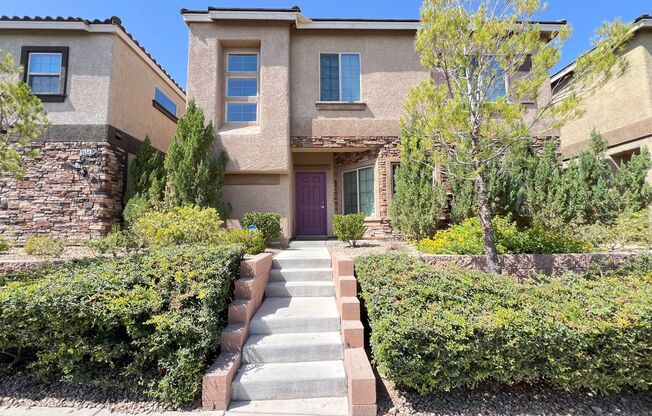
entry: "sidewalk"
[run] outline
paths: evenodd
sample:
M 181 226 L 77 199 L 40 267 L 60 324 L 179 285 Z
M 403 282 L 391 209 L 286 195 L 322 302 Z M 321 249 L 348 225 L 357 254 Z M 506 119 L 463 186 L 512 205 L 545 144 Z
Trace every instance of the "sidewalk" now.
M 4 407 L 0 406 L 0 416 L 134 416 L 134 414 L 130 414 L 115 412 L 111 412 L 110 410 L 101 408 L 81 409 L 66 407 Z M 167 412 L 149 412 L 144 414 L 155 416 L 223 416 L 226 414 L 222 411 L 190 412 L 165 411 Z

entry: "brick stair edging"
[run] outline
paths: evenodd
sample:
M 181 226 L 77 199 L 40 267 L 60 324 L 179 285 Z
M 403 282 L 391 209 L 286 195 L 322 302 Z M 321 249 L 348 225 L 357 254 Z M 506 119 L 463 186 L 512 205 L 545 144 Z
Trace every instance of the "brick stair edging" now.
M 272 266 L 272 253 L 262 253 L 242 261 L 240 265 L 240 278 L 235 281 L 234 299 L 228 307 L 228 324 L 221 333 L 221 353 L 202 378 L 202 406 L 204 410 L 227 410 L 231 400 L 231 384 L 241 364 L 241 350 L 249 334 L 249 323 L 262 302 Z
M 341 332 L 344 345 L 344 363 L 347 379 L 349 410 L 350 416 L 373 416 L 377 415 L 376 392 L 376 380 L 368 358 L 364 349 L 364 328 L 360 318 L 360 304 L 357 294 L 357 281 L 354 275 L 354 262 L 351 257 L 333 254 L 331 258 L 337 303 L 341 319 Z

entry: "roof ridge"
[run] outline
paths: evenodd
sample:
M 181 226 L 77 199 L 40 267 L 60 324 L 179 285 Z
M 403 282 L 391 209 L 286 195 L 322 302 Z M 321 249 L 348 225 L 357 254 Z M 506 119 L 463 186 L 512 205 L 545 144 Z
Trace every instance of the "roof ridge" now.
M 87 19 L 79 17 L 67 16 L 69 17 L 57 16 L 12 16 L 2 15 L 0 17 L 0 21 L 13 21 L 36 22 L 77 22 L 89 25 L 100 24 L 110 24 L 119 28 L 151 61 L 155 66 L 159 68 L 168 79 L 185 95 L 186 91 L 180 85 L 167 71 L 135 37 L 127 30 L 118 16 L 111 16 L 110 18 L 102 19 Z

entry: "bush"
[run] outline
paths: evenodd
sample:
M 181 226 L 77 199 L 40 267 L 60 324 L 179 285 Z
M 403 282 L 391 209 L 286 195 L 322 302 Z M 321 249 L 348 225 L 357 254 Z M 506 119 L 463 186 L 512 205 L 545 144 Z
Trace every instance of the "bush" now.
M 86 241 L 85 245 L 92 250 L 96 256 L 110 254 L 116 257 L 119 255 L 125 255 L 143 248 L 143 244 L 137 237 L 135 234 L 128 231 L 120 230 L 119 226 L 114 226 L 109 234 L 104 237 L 96 238 Z
M 539 254 L 552 253 L 578 253 L 590 251 L 593 246 L 585 241 L 550 232 L 537 227 L 520 230 L 515 223 L 504 217 L 495 217 L 493 222 L 498 252 L 502 254 L 518 254 L 535 253 Z M 430 254 L 448 254 L 469 255 L 484 254 L 484 249 L 481 226 L 478 217 L 473 217 L 451 227 L 447 230 L 438 232 L 432 239 L 423 239 L 416 243 L 418 250 Z
M 122 213 L 125 223 L 130 226 L 134 224 L 139 218 L 150 211 L 156 210 L 154 204 L 150 198 L 137 194 L 131 197 L 125 206 Z
M 141 238 L 148 245 L 152 247 L 161 247 L 179 244 L 214 244 L 219 242 L 219 236 L 223 222 L 214 208 L 202 208 L 195 206 L 185 206 L 163 212 L 159 211 L 150 211 L 140 216 L 136 221 L 133 227 L 134 233 Z
M 248 212 L 244 214 L 243 223 L 243 227 L 254 226 L 263 233 L 265 240 L 269 240 L 278 239 L 281 234 L 281 214 L 274 212 Z
M 25 252 L 29 255 L 59 257 L 64 252 L 66 245 L 65 240 L 47 236 L 29 236 L 26 241 L 24 247 Z
M 0 253 L 5 252 L 10 250 L 11 246 L 11 245 L 4 236 L 0 236 Z
M 21 272 L 16 279 L 4 279 L 5 285 L 0 287 L 0 351 L 22 357 L 40 379 L 55 380 L 62 376 L 71 381 L 102 386 L 113 385 L 145 391 L 149 396 L 176 405 L 194 402 L 201 391 L 201 375 L 219 352 L 219 334 L 225 323 L 225 313 L 230 297 L 230 289 L 242 256 L 242 248 L 238 246 L 183 246 L 113 259 L 84 259 L 35 271 Z
M 366 230 L 366 227 L 364 223 L 365 215 L 360 213 L 361 214 L 335 215 L 333 219 L 333 227 L 336 237 L 341 241 L 348 242 L 351 247 L 355 247 L 357 241 L 363 237 Z
M 619 216 L 613 225 L 609 225 L 598 223 L 576 227 L 568 232 L 594 245 L 607 249 L 615 249 L 618 247 L 635 246 L 647 249 L 652 245 L 652 213 L 647 209 L 639 212 L 627 212 Z
M 231 230 L 225 230 L 220 233 L 219 240 L 221 244 L 239 244 L 245 247 L 245 253 L 253 255 L 258 254 L 264 251 L 266 247 L 265 244 L 265 239 L 262 232 L 258 230 L 238 229 Z
M 441 270 L 406 255 L 385 255 L 362 257 L 356 261 L 356 270 L 369 318 L 373 356 L 381 372 L 398 384 L 425 393 L 432 390 L 474 386 L 481 382 L 489 381 L 509 384 L 543 381 L 564 389 L 586 388 L 601 392 L 616 391 L 629 388 L 648 389 L 652 384 L 652 295 L 651 284 L 652 260 L 637 263 L 637 268 L 647 265 L 647 271 L 626 275 L 627 267 L 602 277 L 570 275 L 560 278 L 539 277 L 519 283 L 508 276 L 452 269 Z

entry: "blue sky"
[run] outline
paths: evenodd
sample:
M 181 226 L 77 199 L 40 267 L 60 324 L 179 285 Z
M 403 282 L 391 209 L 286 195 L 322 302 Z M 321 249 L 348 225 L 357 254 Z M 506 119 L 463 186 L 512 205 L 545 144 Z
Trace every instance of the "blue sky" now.
M 187 58 L 187 29 L 179 13 L 180 8 L 205 9 L 208 5 L 230 7 L 291 7 L 297 3 L 307 17 L 357 17 L 380 18 L 418 18 L 421 1 L 417 0 L 137 0 L 2 0 L 0 14 L 38 16 L 75 16 L 92 19 L 119 16 L 127 29 L 139 40 L 182 86 L 186 86 Z M 588 49 L 593 31 L 604 21 L 620 17 L 625 21 L 630 21 L 642 14 L 652 14 L 652 1 L 646 0 L 548 0 L 549 7 L 539 18 L 543 20 L 567 19 L 574 29 L 573 37 L 565 46 L 559 68 L 572 61 L 576 55 Z

